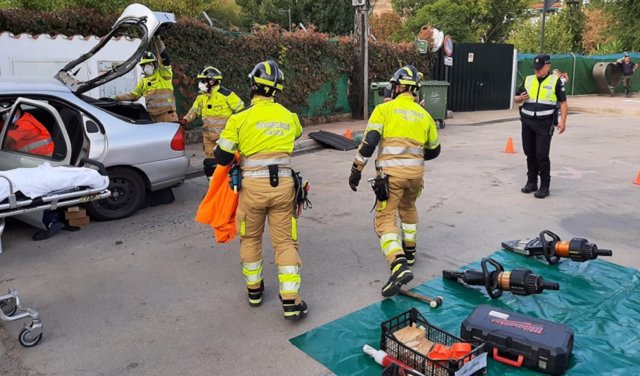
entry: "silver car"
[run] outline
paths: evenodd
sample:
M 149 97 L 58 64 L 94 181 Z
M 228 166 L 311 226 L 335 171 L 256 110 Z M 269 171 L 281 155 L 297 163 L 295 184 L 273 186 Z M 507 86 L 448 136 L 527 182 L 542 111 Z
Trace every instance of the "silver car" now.
M 90 214 L 94 219 L 105 220 L 121 218 L 131 215 L 142 205 L 148 193 L 177 185 L 183 181 L 189 166 L 189 160 L 185 153 L 184 130 L 176 123 L 152 123 L 144 107 L 136 103 L 118 103 L 102 101 L 81 94 L 125 74 L 135 67 L 153 35 L 165 25 L 176 22 L 172 14 L 152 12 L 142 5 L 135 4 L 128 7 L 111 30 L 93 50 L 67 65 L 56 75 L 57 79 L 43 80 L 17 78 L 0 79 L 0 105 L 11 106 L 9 119 L 13 119 L 16 112 L 29 113 L 48 129 L 54 144 L 53 154 L 49 157 L 22 151 L 15 151 L 7 145 L 7 125 L 0 132 L 0 171 L 21 167 L 34 167 L 46 162 L 55 165 L 82 165 L 82 158 L 91 158 L 104 164 L 107 168 L 112 196 L 107 199 L 86 204 Z M 117 31 L 129 27 L 137 27 L 142 32 L 141 44 L 134 54 L 125 62 L 102 75 L 84 82 L 76 80 L 72 73 L 75 67 L 89 58 L 103 47 Z

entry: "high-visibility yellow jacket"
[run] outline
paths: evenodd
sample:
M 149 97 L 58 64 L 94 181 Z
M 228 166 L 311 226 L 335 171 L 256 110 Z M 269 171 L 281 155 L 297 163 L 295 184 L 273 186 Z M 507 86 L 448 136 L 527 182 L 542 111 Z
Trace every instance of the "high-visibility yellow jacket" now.
M 551 119 L 554 115 L 557 109 L 558 100 L 555 89 L 559 78 L 550 74 L 540 83 L 536 75 L 531 75 L 526 78 L 524 86 L 530 98 L 526 100 L 520 110 L 521 116 L 532 119 Z
M 274 102 L 274 98 L 257 96 L 252 99 L 251 106 L 229 118 L 217 144 L 222 151 L 233 153 L 237 150 L 241 157 L 241 166 L 244 171 L 259 170 L 274 164 L 284 167 L 291 167 L 290 155 L 293 151 L 295 139 L 302 135 L 302 127 L 297 115 L 289 111 L 283 106 Z
M 120 101 L 133 101 L 137 100 L 141 97 L 145 97 L 146 107 L 152 118 L 158 116 L 169 113 L 175 113 L 176 109 L 173 84 L 172 83 L 173 74 L 171 66 L 166 66 L 159 63 L 158 67 L 151 76 L 141 78 L 130 94 L 122 94 L 116 95 L 116 99 Z
M 210 129 L 223 129 L 228 118 L 234 113 L 241 111 L 244 107 L 244 102 L 232 91 L 222 86 L 218 85 L 210 89 L 210 93 L 203 93 L 197 96 L 190 110 L 184 118 L 188 123 L 198 117 L 202 118 L 203 124 L 203 128 Z
M 433 150 L 439 146 L 437 127 L 432 117 L 424 108 L 414 101 L 412 94 L 407 92 L 401 94 L 393 100 L 377 105 L 368 122 L 365 132 L 365 139 L 368 132 L 378 132 L 381 136 L 378 148 L 378 156 L 375 164 L 385 173 L 392 176 L 409 179 L 422 178 L 424 171 L 424 149 Z M 366 165 L 367 159 L 358 153 L 354 162 L 361 166 Z

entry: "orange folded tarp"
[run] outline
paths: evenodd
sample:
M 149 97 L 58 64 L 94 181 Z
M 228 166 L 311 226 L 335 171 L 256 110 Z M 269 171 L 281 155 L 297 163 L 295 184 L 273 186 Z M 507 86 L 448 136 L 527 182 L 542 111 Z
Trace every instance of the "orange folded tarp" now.
M 228 174 L 232 164 L 225 166 L 217 165 L 207 192 L 200 205 L 196 216 L 195 221 L 204 224 L 210 225 L 213 228 L 217 243 L 224 243 L 232 241 L 236 233 L 235 217 L 238 204 L 238 193 L 234 191 L 230 188 Z

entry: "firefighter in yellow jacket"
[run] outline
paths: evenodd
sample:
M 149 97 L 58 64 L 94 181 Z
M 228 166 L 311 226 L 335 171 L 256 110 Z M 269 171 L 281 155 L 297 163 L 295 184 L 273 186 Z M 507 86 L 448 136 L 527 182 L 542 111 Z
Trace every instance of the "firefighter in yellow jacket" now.
M 414 93 L 419 87 L 419 74 L 415 67 L 407 65 L 396 71 L 391 81 L 394 99 L 379 105 L 375 108 L 368 122 L 363 139 L 351 169 L 349 184 L 352 190 L 356 191 L 361 177 L 361 173 L 377 146 L 379 151 L 376 163 L 378 178 L 374 181 L 376 194 L 375 230 L 380 239 L 381 249 L 390 265 L 391 275 L 381 290 L 383 296 L 388 297 L 397 294 L 402 286 L 414 278 L 409 266 L 415 263 L 418 216 L 415 203 L 423 188 L 424 161 L 436 158 L 441 153 L 436 124 L 427 111 L 414 101 Z M 400 217 L 401 227 L 397 227 L 397 213 Z
M 283 306 L 285 319 L 296 320 L 306 316 L 308 309 L 306 303 L 301 299 L 299 291 L 301 283 L 300 269 L 302 264 L 298 254 L 297 227 L 294 211 L 294 184 L 291 167 L 291 157 L 295 139 L 301 136 L 302 128 L 297 115 L 274 101 L 274 96 L 283 89 L 284 77 L 276 62 L 269 60 L 258 64 L 249 75 L 251 83 L 251 105 L 246 109 L 230 117 L 218 141 L 214 154 L 219 165 L 227 165 L 233 161 L 234 154 L 237 150 L 241 157 L 242 178 L 239 201 L 236 217 L 240 238 L 240 254 L 243 273 L 248 291 L 249 305 L 257 306 L 261 305 L 264 286 L 262 272 L 263 268 L 262 237 L 266 220 L 268 220 L 279 280 L 279 294 Z
M 232 91 L 221 85 L 222 73 L 219 69 L 209 66 L 203 69 L 197 76 L 199 83 L 199 89 L 200 93 L 189 111 L 180 122 L 180 124 L 190 123 L 198 117 L 202 118 L 203 144 L 203 148 L 205 156 L 204 165 L 204 169 L 205 173 L 208 177 L 212 176 L 215 165 L 215 161 L 213 153 L 221 132 L 225 125 L 229 116 L 240 111 L 244 108 L 244 102 Z
M 172 82 L 173 75 L 170 63 L 169 55 L 163 43 L 159 37 L 155 37 L 154 42 L 156 49 L 160 57 L 160 61 L 157 60 L 156 55 L 148 51 L 144 53 L 139 63 L 143 71 L 143 76 L 138 82 L 136 86 L 131 93 L 116 95 L 110 98 L 119 101 L 137 101 L 141 96 L 145 98 L 147 111 L 154 122 L 178 122 L 175 103 L 174 90 Z

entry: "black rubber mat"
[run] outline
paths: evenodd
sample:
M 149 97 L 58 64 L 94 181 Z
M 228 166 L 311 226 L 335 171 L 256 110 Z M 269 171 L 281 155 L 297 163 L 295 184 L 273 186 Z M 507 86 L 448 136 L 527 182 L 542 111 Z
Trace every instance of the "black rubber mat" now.
M 309 137 L 320 143 L 324 146 L 343 151 L 352 150 L 358 148 L 358 143 L 354 141 L 337 134 L 321 130 L 321 131 L 309 133 Z

